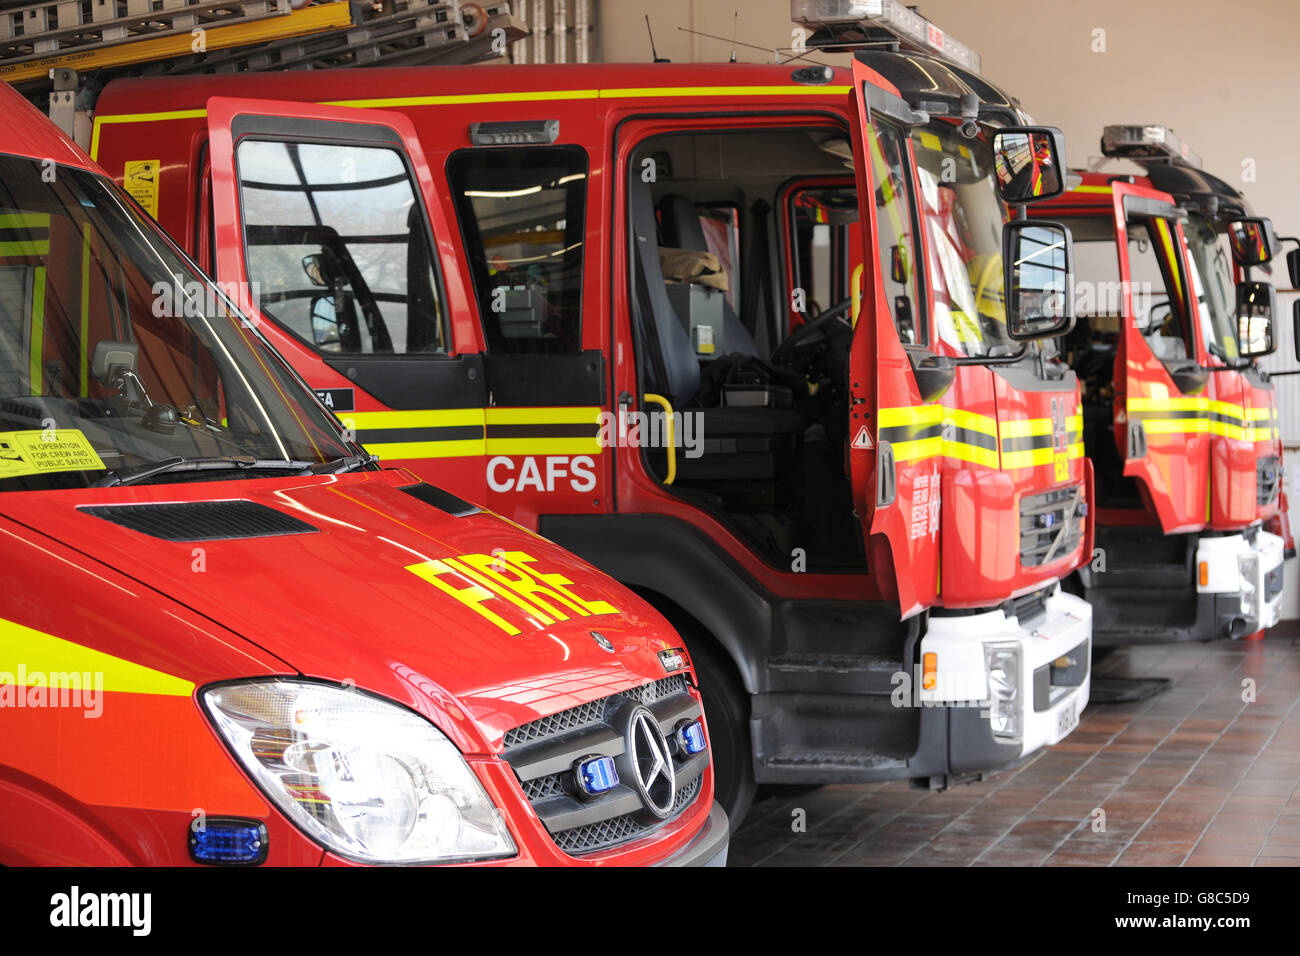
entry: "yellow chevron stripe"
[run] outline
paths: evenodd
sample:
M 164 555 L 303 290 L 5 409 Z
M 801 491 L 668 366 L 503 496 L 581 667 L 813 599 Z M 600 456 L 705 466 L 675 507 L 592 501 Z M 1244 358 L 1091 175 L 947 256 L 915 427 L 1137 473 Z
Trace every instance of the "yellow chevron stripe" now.
M 31 687 L 33 678 L 38 674 L 47 685 L 52 675 L 90 673 L 103 676 L 103 690 L 108 691 L 175 696 L 190 696 L 195 686 L 192 682 L 74 643 L 11 621 L 0 619 L 0 683 L 16 683 L 20 671 L 25 672 L 25 684 Z

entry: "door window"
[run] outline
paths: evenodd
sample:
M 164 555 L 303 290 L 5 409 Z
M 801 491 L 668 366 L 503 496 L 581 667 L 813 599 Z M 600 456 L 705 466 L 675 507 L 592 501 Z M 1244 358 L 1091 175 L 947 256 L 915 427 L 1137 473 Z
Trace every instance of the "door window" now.
M 581 312 L 585 215 L 588 163 L 585 151 L 578 146 L 466 149 L 451 155 L 447 169 L 490 354 L 578 354 L 581 349 Z
M 349 354 L 445 353 L 448 340 L 429 234 L 413 180 L 401 152 L 384 147 L 245 139 L 238 144 L 236 158 L 245 234 L 248 279 L 263 312 L 324 353 Z
M 1134 322 L 1145 338 L 1156 357 L 1166 362 L 1184 360 L 1195 355 L 1185 308 L 1184 290 L 1186 285 L 1175 247 L 1177 235 L 1171 222 L 1163 217 L 1129 221 L 1127 229 L 1127 237 Z
M 916 251 L 916 216 L 908 169 L 905 137 L 893 128 L 880 124 L 873 124 L 868 133 L 875 193 L 877 228 L 877 244 L 885 290 L 900 339 L 905 344 L 926 344 L 924 329 L 924 304 L 918 292 L 918 276 L 919 258 Z

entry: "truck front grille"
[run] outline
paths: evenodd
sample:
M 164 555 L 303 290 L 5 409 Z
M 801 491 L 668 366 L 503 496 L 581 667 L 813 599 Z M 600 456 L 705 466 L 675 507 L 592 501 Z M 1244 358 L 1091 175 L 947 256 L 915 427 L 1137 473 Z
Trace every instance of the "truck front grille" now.
M 1277 457 L 1271 456 L 1257 460 L 1257 500 L 1260 507 L 1266 506 L 1272 503 L 1276 497 L 1280 488 L 1282 472 Z
M 1049 563 L 1072 553 L 1078 546 L 1083 537 L 1087 507 L 1082 484 L 1022 498 L 1020 508 L 1020 561 L 1023 566 L 1034 567 Z
M 675 747 L 675 731 L 678 725 L 703 716 L 684 674 L 676 674 L 515 727 L 504 736 L 504 757 L 514 770 L 527 799 L 559 849 L 570 855 L 579 856 L 643 838 L 672 820 L 693 804 L 701 789 L 704 770 L 710 760 L 708 750 L 692 756 Z M 641 706 L 649 710 L 674 755 L 675 793 L 667 818 L 660 818 L 647 808 L 632 777 L 634 771 L 624 758 L 630 714 Z M 573 767 L 584 758 L 600 755 L 615 758 L 620 780 L 613 789 L 596 797 L 580 793 Z

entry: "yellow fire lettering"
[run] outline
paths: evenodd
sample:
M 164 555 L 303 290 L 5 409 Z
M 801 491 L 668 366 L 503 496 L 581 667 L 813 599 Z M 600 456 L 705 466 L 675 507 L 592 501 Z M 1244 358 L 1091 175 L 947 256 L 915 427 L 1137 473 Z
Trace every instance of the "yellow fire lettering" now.
M 497 596 L 492 590 L 476 583 L 471 583 L 468 587 L 458 588 L 440 577 L 445 574 L 452 573 L 473 582 L 473 577 L 438 559 L 409 566 L 406 569 L 432 584 L 441 590 L 477 612 L 511 635 L 520 634 L 520 630 L 484 606 L 484 602 Z

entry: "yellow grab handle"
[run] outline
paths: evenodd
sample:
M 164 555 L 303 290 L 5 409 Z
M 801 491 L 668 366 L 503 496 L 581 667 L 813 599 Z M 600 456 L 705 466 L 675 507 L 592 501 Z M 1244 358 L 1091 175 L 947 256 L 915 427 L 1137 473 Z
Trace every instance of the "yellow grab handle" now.
M 865 264 L 859 263 L 851 274 L 851 324 L 854 329 L 857 323 L 861 307 L 861 281 Z
M 666 433 L 668 469 L 666 478 L 662 484 L 671 485 L 675 482 L 676 473 L 675 430 L 672 405 L 666 398 L 657 394 L 647 393 L 643 396 L 645 401 L 657 404 L 663 409 L 666 419 Z

